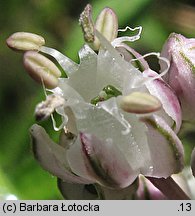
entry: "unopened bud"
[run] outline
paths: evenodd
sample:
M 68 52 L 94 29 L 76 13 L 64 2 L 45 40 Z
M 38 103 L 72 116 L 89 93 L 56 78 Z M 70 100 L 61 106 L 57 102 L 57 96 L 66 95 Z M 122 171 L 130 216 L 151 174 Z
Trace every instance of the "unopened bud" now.
M 135 195 L 136 199 L 141 200 L 163 200 L 167 199 L 163 193 L 157 188 L 146 178 L 142 175 L 139 175 L 138 180 L 139 178 L 139 186 Z
M 195 114 L 194 110 L 195 106 L 195 60 L 194 56 L 195 56 L 195 38 L 186 38 L 180 34 L 172 33 L 167 40 L 162 49 L 161 56 L 166 58 L 171 62 L 170 67 L 168 72 L 165 78 L 167 82 L 175 92 L 177 96 L 180 101 L 182 110 L 182 116 L 183 120 L 191 121 L 195 121 Z M 160 62 L 162 71 L 164 70 L 165 66 L 161 60 Z
M 118 19 L 116 15 L 112 9 L 108 8 L 104 8 L 100 13 L 95 23 L 95 29 L 99 31 L 109 42 L 111 42 L 117 37 L 118 29 Z M 100 43 L 97 37 L 95 37 L 95 41 L 93 42 L 93 46 L 95 50 L 98 50 L 100 46 Z
M 147 93 L 139 92 L 134 92 L 126 96 L 121 97 L 119 100 L 120 107 L 125 111 L 130 113 L 143 114 L 154 112 L 160 109 L 161 108 L 161 104 L 159 100 L 155 97 Z
M 25 32 L 17 32 L 13 34 L 6 40 L 7 45 L 12 49 L 19 51 L 37 50 L 39 50 L 41 46 L 43 46 L 45 43 L 45 41 L 43 37 L 39 35 L 31 33 Z
M 36 81 L 40 83 L 44 83 L 44 85 L 48 88 L 53 88 L 57 87 L 58 83 L 58 79 L 61 75 L 61 73 L 57 66 L 50 60 L 44 56 L 34 51 L 29 51 L 24 54 L 24 65 L 30 76 Z

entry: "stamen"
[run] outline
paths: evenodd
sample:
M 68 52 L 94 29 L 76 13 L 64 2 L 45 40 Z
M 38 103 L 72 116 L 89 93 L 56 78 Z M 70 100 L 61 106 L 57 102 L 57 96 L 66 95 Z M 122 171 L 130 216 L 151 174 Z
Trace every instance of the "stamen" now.
M 125 111 L 125 112 L 139 114 L 143 114 L 152 113 L 159 110 L 160 109 L 162 105 L 160 101 L 156 97 L 144 92 L 134 92 L 130 94 L 119 98 L 118 97 L 118 102 L 121 109 Z
M 45 86 L 41 75 L 41 82 L 43 89 L 44 94 L 47 99 L 47 97 L 48 95 L 46 91 L 47 90 Z
M 81 13 L 80 17 L 79 22 L 82 28 L 84 36 L 85 41 L 89 43 L 92 43 L 94 40 L 95 39 L 94 34 L 94 26 L 91 15 L 92 9 L 91 5 L 89 3 L 85 8 L 83 12 Z
M 64 115 L 60 116 L 62 117 L 62 124 L 61 122 L 60 126 L 57 126 L 56 122 L 52 113 L 51 116 L 53 127 L 55 131 L 60 131 L 63 127 L 64 129 L 64 127 L 66 124 L 68 120 L 68 118 L 65 114 L 64 112 Z
M 142 56 L 143 55 L 141 55 L 136 51 L 132 48 L 127 45 L 128 44 L 122 43 L 118 46 L 116 47 L 121 48 L 123 48 L 128 51 L 131 55 L 132 57 L 132 54 L 135 58 L 136 56 L 136 59 L 132 59 L 130 60 L 135 61 L 139 59 L 141 61 L 139 61 L 141 64 L 143 68 L 143 70 L 145 70 L 149 68 L 149 66 L 147 62 Z
M 39 53 L 35 51 L 28 51 L 24 53 L 23 60 L 25 68 L 30 76 L 36 81 L 39 83 L 44 82 L 44 85 L 48 88 L 54 88 L 58 86 L 58 79 L 61 75 L 61 71 L 58 68 L 51 60 Z
M 51 116 L 53 127 L 54 130 L 57 131 L 61 130 L 66 124 L 68 122 L 68 118 L 65 113 L 63 108 L 59 111 L 61 111 L 60 113 L 62 120 L 62 122 L 58 128 L 56 122 L 54 118 L 53 112 L 61 107 L 63 107 L 64 103 L 64 99 L 60 96 L 60 93 L 58 96 L 54 95 L 48 95 L 46 91 L 54 93 L 53 92 L 53 90 L 47 89 L 44 84 L 43 80 L 41 78 L 44 94 L 46 98 L 46 101 L 44 101 L 38 104 L 35 110 L 35 118 L 40 121 L 41 121 L 45 120 Z M 55 101 L 55 98 L 60 98 L 56 100 L 58 101 L 56 103 L 54 100 L 53 105 L 48 102 L 52 97 L 53 97 Z
M 43 101 L 36 106 L 35 112 L 35 116 L 37 120 L 41 120 L 41 121 L 46 119 L 58 108 L 63 106 L 64 104 L 64 98 L 60 97 L 62 96 L 52 95 L 48 95 L 48 97 L 46 93 L 46 99 L 47 100 Z
M 139 81 L 139 85 L 145 85 L 146 82 L 148 82 L 152 81 L 156 79 L 162 78 L 162 76 L 166 75 L 170 67 L 170 62 L 167 58 L 163 57 L 160 56 L 160 53 L 155 52 L 151 52 L 151 53 L 146 54 L 142 56 L 131 60 L 132 61 L 136 61 L 141 59 L 145 59 L 143 58 L 153 55 L 157 56 L 158 59 L 163 61 L 167 64 L 167 68 L 164 71 L 157 75 L 153 77 L 146 78 L 140 82 Z
M 118 32 L 124 32 L 128 30 L 132 31 L 139 30 L 138 34 L 141 35 L 142 29 L 142 27 L 141 26 L 133 28 L 132 28 L 128 26 L 127 26 L 123 29 L 118 29 Z
M 129 37 L 131 36 L 125 36 L 119 37 L 113 40 L 112 44 L 114 47 L 119 46 L 120 46 L 121 43 L 126 42 L 133 42 L 139 39 L 140 39 L 141 34 L 142 30 L 142 27 L 141 26 L 133 28 L 131 28 L 127 26 L 125 29 L 119 29 L 118 31 L 124 32 L 128 30 L 133 31 L 138 30 L 138 31 L 137 35 L 133 36 Z

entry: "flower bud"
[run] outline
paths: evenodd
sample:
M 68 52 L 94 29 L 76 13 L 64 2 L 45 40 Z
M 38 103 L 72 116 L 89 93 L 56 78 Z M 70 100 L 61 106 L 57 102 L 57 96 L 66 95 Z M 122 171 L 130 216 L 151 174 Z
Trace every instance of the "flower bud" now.
M 34 51 L 29 51 L 24 54 L 24 65 L 30 76 L 36 81 L 40 83 L 42 83 L 43 82 L 46 87 L 49 88 L 53 88 L 57 87 L 58 83 L 58 79 L 61 75 L 61 73 L 57 66 L 50 60 L 44 56 Z
M 20 51 L 37 50 L 39 50 L 41 46 L 43 46 L 45 43 L 45 41 L 43 37 L 39 35 L 31 33 L 25 32 L 17 32 L 13 34 L 6 40 L 7 46 L 15 50 Z
M 180 34 L 172 33 L 165 44 L 161 53 L 161 56 L 165 57 L 170 60 L 171 63 L 170 68 L 165 78 L 169 85 L 175 90 L 176 94 L 179 99 L 181 103 L 182 112 L 184 120 L 195 120 L 195 114 L 194 110 L 195 106 L 195 53 L 195 39 L 190 39 L 186 38 Z M 164 63 L 160 62 L 162 71 L 164 68 Z
M 154 96 L 151 95 L 147 93 L 141 92 L 134 92 L 126 96 L 121 97 L 119 100 L 120 107 L 125 111 L 130 113 L 143 114 L 154 112 L 160 109 L 161 108 L 161 104 L 159 100 Z
M 146 178 L 142 175 L 141 175 L 137 178 L 139 178 L 139 186 L 137 191 L 135 195 L 135 198 L 139 200 L 163 200 L 167 199 L 163 193 L 157 188 Z
M 108 8 L 104 8 L 100 13 L 95 23 L 95 29 L 99 31 L 109 42 L 111 42 L 117 37 L 118 29 L 118 20 L 116 15 L 112 9 Z M 95 50 L 98 50 L 100 46 L 100 42 L 97 37 L 95 37 L 95 41 L 93 42 L 93 46 Z

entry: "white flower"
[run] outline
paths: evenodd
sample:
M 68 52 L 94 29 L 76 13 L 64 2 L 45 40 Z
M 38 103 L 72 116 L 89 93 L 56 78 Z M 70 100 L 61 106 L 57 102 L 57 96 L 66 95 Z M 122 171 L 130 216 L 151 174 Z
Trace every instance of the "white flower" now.
M 181 122 L 181 116 L 180 107 L 177 98 L 174 94 L 169 86 L 160 78 L 156 72 L 150 70 L 145 61 L 141 59 L 144 69 L 143 73 L 128 60 L 123 52 L 135 52 L 122 43 L 126 40 L 131 41 L 139 38 L 140 32 L 137 37 L 128 37 L 116 38 L 109 42 L 101 33 L 94 29 L 95 37 L 99 40 L 100 46 L 98 53 L 94 52 L 86 43 L 79 52 L 80 62 L 81 63 L 77 64 L 64 55 L 54 49 L 43 46 L 39 50 L 54 57 L 66 72 L 67 78 L 58 78 L 58 87 L 48 90 L 50 94 L 45 101 L 38 105 L 36 112 L 43 114 L 45 118 L 55 110 L 62 118 L 62 125 L 58 128 L 54 125 L 54 129 L 58 130 L 62 130 L 62 136 L 59 145 L 53 142 L 42 127 L 35 125 L 31 128 L 31 133 L 33 141 L 33 148 L 36 157 L 44 169 L 48 170 L 62 180 L 59 183 L 61 191 L 68 191 L 69 186 L 74 183 L 79 184 L 75 187 L 82 192 L 85 184 L 99 184 L 104 192 L 104 198 L 110 197 L 110 189 L 116 189 L 120 191 L 122 195 L 117 198 L 123 198 L 127 196 L 125 189 L 131 185 L 136 179 L 139 174 L 146 176 L 167 178 L 174 173 L 180 172 L 183 167 L 183 148 L 181 143 L 176 134 L 180 128 Z M 135 109 L 128 109 L 130 112 L 125 112 L 121 100 L 125 99 L 134 92 L 140 92 L 136 94 L 138 98 L 130 98 L 129 107 L 134 103 Z M 150 97 L 144 97 L 146 106 L 153 107 L 148 114 L 139 95 L 146 95 L 147 93 Z M 67 139 L 67 132 L 73 134 L 73 139 Z M 94 198 L 92 195 L 84 194 L 84 198 Z M 138 109 L 143 111 L 141 115 L 136 112 Z M 117 193 L 113 190 L 114 196 L 118 197 Z M 99 98 L 93 105 L 94 98 Z M 55 99 L 60 97 L 60 103 Z M 47 113 L 43 112 L 46 107 Z M 54 97 L 54 102 L 50 99 Z M 175 125 L 174 129 L 170 128 Z M 122 51 L 118 51 L 119 47 Z
M 160 115 L 161 113 L 166 114 L 165 111 L 154 113 L 148 116 L 141 116 L 142 120 L 140 122 L 140 116 L 136 114 L 124 112 L 120 107 L 118 100 L 122 97 L 134 91 L 149 92 L 147 86 L 151 87 L 158 81 L 154 80 L 144 85 L 145 80 L 145 76 L 129 62 L 123 59 L 118 51 L 101 35 L 97 32 L 97 36 L 103 47 L 97 55 L 87 44 L 79 51 L 80 61 L 79 65 L 74 63 L 66 57 L 54 50 L 46 47 L 42 47 L 41 51 L 51 55 L 60 63 L 67 74 L 69 78 L 60 78 L 58 87 L 50 90 L 54 95 L 63 97 L 65 102 L 62 106 L 56 108 L 56 110 L 64 119 L 62 126 L 70 132 L 76 135 L 76 141 L 69 146 L 66 150 L 63 147 L 57 146 L 63 150 L 66 158 L 66 164 L 72 173 L 76 174 L 75 179 L 71 182 L 78 182 L 77 178 L 81 179 L 86 183 L 97 183 L 109 187 L 123 188 L 128 186 L 133 183 L 136 178 L 140 173 L 146 176 L 167 177 L 181 170 L 183 161 L 183 150 L 182 145 L 175 133 Z M 122 96 L 112 97 L 105 101 L 101 101 L 95 105 L 91 104 L 91 99 L 98 95 L 102 94 L 102 89 L 109 85 L 113 86 L 119 90 L 122 94 Z M 44 132 L 34 125 L 32 134 L 37 140 L 37 149 L 40 143 L 41 136 L 45 136 Z M 160 99 L 163 103 L 162 94 L 165 94 L 167 98 L 172 92 L 161 80 L 162 84 L 157 84 L 161 92 Z M 158 96 L 158 88 L 153 95 Z M 41 163 L 47 163 L 43 157 Z M 66 177 L 57 176 L 67 181 Z M 47 169 L 54 173 L 53 168 Z M 47 145 L 51 141 L 47 140 Z M 60 160 L 56 153 L 56 157 Z M 164 88 L 162 93 L 162 86 Z M 38 133 L 39 130 L 43 132 Z

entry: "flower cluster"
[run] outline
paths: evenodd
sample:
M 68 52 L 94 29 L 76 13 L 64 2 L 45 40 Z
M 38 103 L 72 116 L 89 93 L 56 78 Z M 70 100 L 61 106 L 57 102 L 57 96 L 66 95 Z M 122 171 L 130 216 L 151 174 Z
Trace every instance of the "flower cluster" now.
M 46 87 L 46 100 L 36 106 L 35 115 L 38 120 L 44 120 L 51 116 L 54 124 L 54 129 L 61 131 L 59 143 L 54 143 L 43 128 L 36 124 L 31 127 L 30 131 L 32 138 L 33 148 L 35 157 L 43 168 L 58 177 L 58 187 L 66 199 L 132 199 L 139 185 L 137 180 L 140 175 L 155 178 L 169 178 L 172 174 L 182 172 L 184 161 L 184 153 L 182 144 L 177 135 L 180 129 L 183 116 L 191 118 L 189 110 L 194 108 L 195 102 L 191 98 L 195 93 L 194 64 L 193 49 L 194 39 L 187 39 L 180 35 L 172 34 L 165 45 L 161 54 L 156 54 L 160 61 L 161 73 L 152 70 L 144 58 L 124 42 L 132 42 L 140 38 L 141 27 L 124 29 L 132 31 L 138 31 L 137 35 L 131 36 L 117 37 L 118 29 L 118 22 L 116 14 L 109 8 L 103 9 L 94 24 L 91 17 L 91 6 L 87 5 L 80 17 L 80 22 L 86 43 L 79 52 L 80 64 L 76 63 L 55 49 L 44 46 L 46 41 L 39 35 L 23 32 L 14 33 L 7 40 L 7 44 L 11 49 L 24 51 L 24 66 L 32 78 Z M 50 55 L 59 63 L 66 74 L 66 78 L 61 78 L 61 73 L 59 69 L 46 55 Z M 61 116 L 62 124 L 57 128 L 53 115 L 54 111 Z M 192 156 L 192 165 L 194 169 L 194 156 Z

